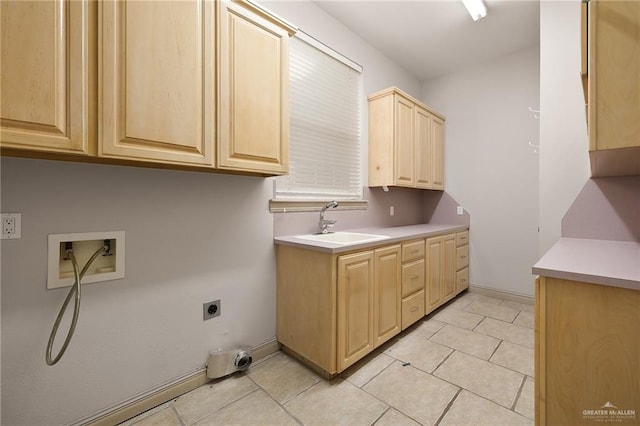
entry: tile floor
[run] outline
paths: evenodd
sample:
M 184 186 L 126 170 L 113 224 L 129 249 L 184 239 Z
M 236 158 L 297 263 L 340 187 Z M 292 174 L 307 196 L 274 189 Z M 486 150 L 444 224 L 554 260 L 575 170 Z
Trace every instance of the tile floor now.
M 377 425 L 533 425 L 533 343 L 533 306 L 484 296 L 467 292 L 389 342 L 332 381 L 325 380 L 280 351 L 256 363 L 245 373 L 239 373 L 208 384 L 124 423 L 137 426 L 154 425 Z

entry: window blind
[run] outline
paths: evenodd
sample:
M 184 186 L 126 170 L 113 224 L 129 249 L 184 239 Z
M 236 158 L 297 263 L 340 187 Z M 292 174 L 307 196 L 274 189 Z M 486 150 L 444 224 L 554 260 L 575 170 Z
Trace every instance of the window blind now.
M 362 193 L 360 156 L 361 120 L 361 67 L 301 32 L 291 39 L 290 50 L 290 130 L 289 175 L 276 178 L 275 198 L 281 200 L 361 199 Z

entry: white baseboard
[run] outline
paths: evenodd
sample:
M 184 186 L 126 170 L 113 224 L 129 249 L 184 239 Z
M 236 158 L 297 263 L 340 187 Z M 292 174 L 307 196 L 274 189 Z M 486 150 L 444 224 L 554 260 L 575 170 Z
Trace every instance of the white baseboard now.
M 122 403 L 112 407 L 102 412 L 83 419 L 73 424 L 75 426 L 83 425 L 98 426 L 111 426 L 119 424 L 159 405 L 167 402 L 203 385 L 212 380 L 206 377 L 206 368 L 203 368 L 180 378 L 164 384 L 157 388 L 134 397 Z M 274 353 L 280 350 L 280 344 L 274 339 L 252 349 L 252 357 L 255 362 Z
M 468 292 L 486 296 L 503 299 L 525 304 L 534 305 L 534 298 L 532 297 L 510 292 L 503 291 L 489 288 L 470 285 Z

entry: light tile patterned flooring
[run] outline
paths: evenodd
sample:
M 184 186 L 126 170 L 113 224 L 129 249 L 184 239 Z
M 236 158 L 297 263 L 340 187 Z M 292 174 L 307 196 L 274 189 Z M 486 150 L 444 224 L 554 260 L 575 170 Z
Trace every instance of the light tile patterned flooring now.
M 172 401 L 162 405 L 125 423 L 138 426 L 151 425 L 377 425 L 533 425 L 533 373 L 534 357 L 533 306 L 484 296 L 467 292 L 389 342 L 332 381 L 325 380 L 280 351 L 256 363 L 245 373 L 239 373 L 205 385 Z

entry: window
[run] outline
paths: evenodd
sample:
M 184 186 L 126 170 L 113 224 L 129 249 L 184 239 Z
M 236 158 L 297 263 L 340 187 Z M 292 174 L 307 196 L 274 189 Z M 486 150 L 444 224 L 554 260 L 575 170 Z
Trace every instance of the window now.
M 276 178 L 275 200 L 361 200 L 362 193 L 360 152 L 361 124 L 361 67 L 307 35 L 299 31 L 291 40 L 290 53 L 290 128 L 289 175 Z

